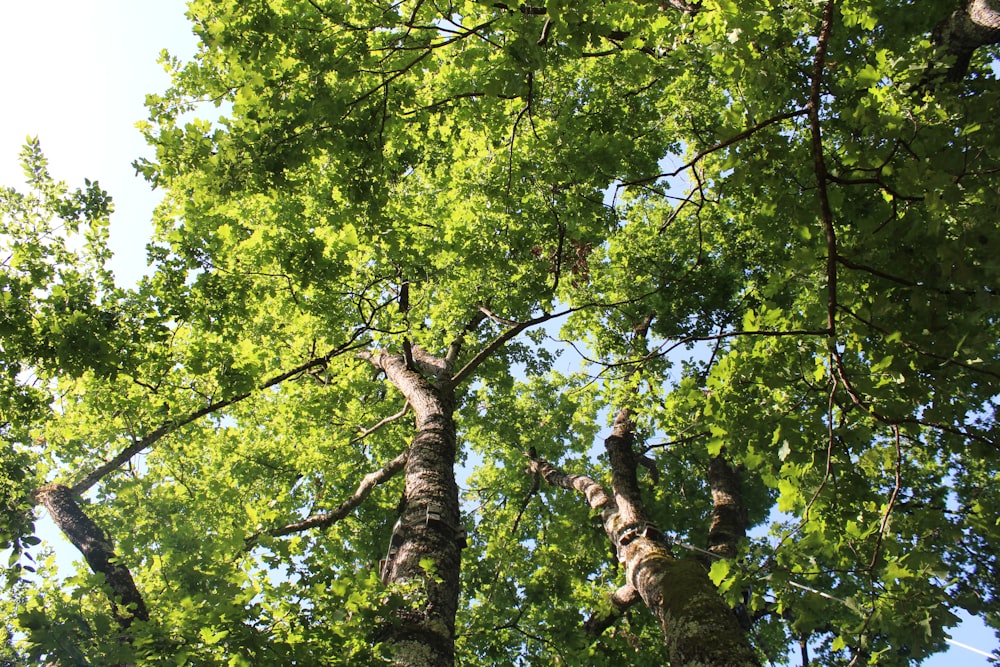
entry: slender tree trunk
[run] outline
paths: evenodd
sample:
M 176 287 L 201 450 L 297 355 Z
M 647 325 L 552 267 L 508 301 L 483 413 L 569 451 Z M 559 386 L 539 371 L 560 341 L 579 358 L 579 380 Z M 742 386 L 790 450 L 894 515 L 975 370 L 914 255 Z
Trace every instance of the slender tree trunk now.
M 70 489 L 64 485 L 55 484 L 38 488 L 35 493 L 36 497 L 46 508 L 61 531 L 82 554 L 93 571 L 104 575 L 106 582 L 112 590 L 111 609 L 122 629 L 127 629 L 134 619 L 148 621 L 148 612 L 143 599 L 136 586 L 129 570 L 118 561 L 111 542 L 97 524 L 86 515 L 76 502 Z
M 601 511 L 605 530 L 616 549 L 619 561 L 624 565 L 627 585 L 635 590 L 660 623 L 672 667 L 711 665 L 715 667 L 746 667 L 760 665 L 755 655 L 731 610 L 712 585 L 702 564 L 692 559 L 679 560 L 672 557 L 660 532 L 646 517 L 637 482 L 631 425 L 627 411 L 621 411 L 605 444 L 612 470 L 612 497 L 592 478 L 579 475 L 565 475 L 544 461 L 532 461 L 531 468 L 552 484 L 584 493 L 592 507 Z M 626 589 L 624 597 L 631 595 Z
M 383 580 L 387 583 L 417 583 L 425 597 L 418 605 L 403 611 L 389 629 L 385 641 L 395 664 L 417 667 L 444 667 L 454 664 L 455 617 L 458 603 L 461 548 L 464 536 L 461 530 L 457 486 L 455 478 L 456 436 L 453 414 L 454 398 L 450 386 L 443 380 L 445 368 L 429 368 L 440 381 L 434 382 L 408 367 L 404 357 L 384 353 L 368 356 L 371 362 L 385 371 L 388 378 L 405 396 L 414 410 L 416 421 L 416 434 L 412 441 L 404 470 L 405 488 L 401 515 L 393 534 L 389 554 L 383 566 Z

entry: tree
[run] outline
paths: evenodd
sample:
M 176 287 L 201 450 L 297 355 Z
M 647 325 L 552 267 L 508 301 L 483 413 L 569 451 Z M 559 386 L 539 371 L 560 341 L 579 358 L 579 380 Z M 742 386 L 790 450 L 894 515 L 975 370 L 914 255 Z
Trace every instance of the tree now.
M 189 12 L 202 46 L 192 63 L 164 57 L 174 86 L 149 100 L 147 136 L 157 156 L 136 166 L 166 197 L 156 215 L 149 276 L 131 291 L 113 286 L 101 230 L 110 202 L 95 184 L 72 195 L 48 176 L 36 142 L 25 153 L 30 192 L 4 192 L 4 347 L 5 541 L 12 551 L 5 617 L 8 637 L 31 659 L 56 663 L 399 664 L 750 664 L 783 658 L 794 644 L 808 664 L 910 664 L 938 650 L 960 607 L 998 626 L 997 531 L 998 264 L 995 255 L 1000 164 L 990 2 L 929 3 L 918 13 L 899 3 L 590 2 L 566 4 L 194 0 Z M 35 546 L 30 507 L 42 502 L 88 560 L 73 577 L 59 580 Z

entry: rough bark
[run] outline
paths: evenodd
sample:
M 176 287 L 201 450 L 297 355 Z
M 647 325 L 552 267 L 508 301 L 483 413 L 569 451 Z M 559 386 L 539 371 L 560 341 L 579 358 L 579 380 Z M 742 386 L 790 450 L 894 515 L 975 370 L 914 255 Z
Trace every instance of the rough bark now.
M 454 663 L 455 617 L 458 603 L 460 560 L 464 534 L 461 529 L 457 484 L 455 480 L 456 435 L 453 417 L 454 396 L 446 382 L 447 370 L 444 363 L 415 348 L 413 356 L 421 370 L 435 374 L 436 381 L 431 381 L 409 367 L 404 357 L 383 353 L 367 356 L 406 397 L 415 413 L 416 434 L 411 443 L 404 470 L 405 484 L 403 508 L 392 538 L 389 553 L 383 567 L 383 579 L 387 584 L 417 582 L 426 599 L 401 614 L 386 631 L 384 639 L 395 665 L 446 667 Z
M 35 493 L 37 500 L 43 504 L 60 530 L 83 555 L 93 572 L 103 574 L 113 593 L 111 607 L 116 620 L 123 629 L 127 629 L 135 619 L 148 620 L 148 611 L 128 568 L 121 564 L 114 552 L 112 544 L 100 527 L 84 513 L 75 500 L 72 491 L 64 485 L 54 484 L 38 488 Z
M 934 41 L 949 58 L 950 63 L 945 72 L 945 79 L 952 81 L 958 81 L 964 77 L 968 69 L 974 51 L 982 46 L 1000 43 L 1000 0 L 966 0 L 961 8 L 954 11 L 950 16 L 938 23 L 933 32 Z
M 736 557 L 739 543 L 746 535 L 747 516 L 742 497 L 742 488 L 739 473 L 721 455 L 716 457 L 709 463 L 708 478 L 713 500 L 713 510 L 708 539 L 708 551 L 720 558 L 732 559 Z
M 760 664 L 727 604 L 717 593 L 701 563 L 694 560 L 679 560 L 672 557 L 662 534 L 646 517 L 637 482 L 631 425 L 627 411 L 621 411 L 605 444 L 612 470 L 612 496 L 591 478 L 580 475 L 565 475 L 544 461 L 532 460 L 531 471 L 539 473 L 551 484 L 583 492 L 593 508 L 601 511 L 605 529 L 625 570 L 627 585 L 633 588 L 660 622 L 672 667 L 691 666 L 743 667 Z
M 617 416 L 612 433 L 604 442 L 612 470 L 612 486 L 621 523 L 616 528 L 619 560 L 625 565 L 627 579 L 660 622 L 670 656 L 671 665 L 759 665 L 746 637 L 728 606 L 718 594 L 702 565 L 695 560 L 680 560 L 672 558 L 660 532 L 647 520 L 638 485 L 633 444 L 634 436 L 628 412 L 622 409 Z

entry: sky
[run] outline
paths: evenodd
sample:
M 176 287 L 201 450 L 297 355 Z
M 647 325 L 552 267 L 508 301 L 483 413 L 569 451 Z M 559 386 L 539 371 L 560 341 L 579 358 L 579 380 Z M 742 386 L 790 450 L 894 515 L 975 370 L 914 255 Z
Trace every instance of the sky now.
M 115 258 L 113 266 L 119 284 L 131 285 L 145 272 L 145 248 L 150 232 L 152 211 L 159 198 L 130 166 L 136 158 L 150 154 L 134 123 L 145 118 L 144 94 L 164 90 L 169 79 L 157 61 L 162 48 L 184 59 L 194 53 L 196 41 L 185 18 L 183 0 L 5 0 L 0 25 L 0 89 L 5 94 L 0 106 L 0 185 L 22 188 L 24 179 L 16 158 L 27 135 L 37 137 L 50 163 L 50 174 L 73 188 L 82 187 L 84 177 L 97 182 L 112 195 L 115 205 L 110 234 Z M 995 650 L 998 643 L 991 632 L 973 619 L 950 631 L 952 639 L 983 651 Z M 924 663 L 928 667 L 986 667 L 988 659 L 958 646 Z M 52 534 L 53 547 L 67 560 L 79 558 L 71 544 Z M 50 522 L 41 522 L 42 531 L 56 533 Z
M 18 2 L 5 0 L 0 21 L 0 86 L 4 100 L 0 105 L 0 184 L 21 188 L 24 180 L 17 159 L 26 136 L 36 136 L 49 160 L 52 176 L 73 188 L 82 187 L 84 177 L 97 182 L 112 195 L 116 208 L 111 227 L 111 245 L 116 254 L 115 271 L 120 284 L 132 284 L 145 271 L 145 246 L 150 233 L 150 212 L 159 198 L 132 169 L 133 160 L 149 153 L 135 123 L 145 118 L 144 94 L 164 90 L 169 79 L 157 60 L 162 48 L 184 58 L 194 53 L 196 40 L 184 15 L 185 2 L 178 0 L 35 0 Z

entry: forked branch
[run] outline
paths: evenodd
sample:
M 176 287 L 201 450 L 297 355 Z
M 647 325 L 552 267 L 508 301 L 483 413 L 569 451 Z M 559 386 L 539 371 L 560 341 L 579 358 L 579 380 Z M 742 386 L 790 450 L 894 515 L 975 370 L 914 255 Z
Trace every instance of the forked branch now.
M 481 350 L 453 376 L 449 382 L 451 388 L 457 386 L 468 377 L 487 359 L 495 352 L 509 341 L 530 327 L 538 325 L 560 316 L 561 314 L 546 313 L 536 318 L 518 323 L 513 323 L 508 330 L 502 333 L 489 343 Z M 481 308 L 487 317 L 495 318 L 487 309 Z

